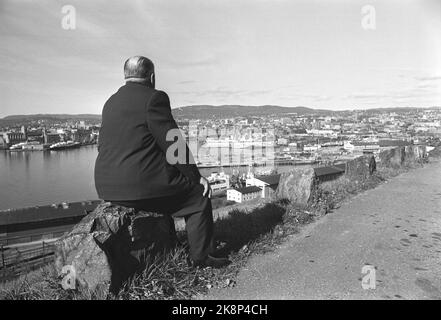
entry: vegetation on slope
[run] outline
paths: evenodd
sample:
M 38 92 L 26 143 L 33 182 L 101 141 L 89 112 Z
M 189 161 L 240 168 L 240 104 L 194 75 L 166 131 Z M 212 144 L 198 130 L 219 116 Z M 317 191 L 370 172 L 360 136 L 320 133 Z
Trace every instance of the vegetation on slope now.
M 388 179 L 421 164 L 413 163 L 399 169 L 390 169 L 380 168 L 368 179 L 360 180 L 355 183 L 344 176 L 336 180 L 321 184 L 312 204 L 306 207 L 300 207 L 281 200 L 270 203 L 249 212 L 235 210 L 229 214 L 229 218 L 216 221 L 215 226 L 215 234 L 220 254 L 228 255 L 233 262 L 230 266 L 220 269 L 207 268 L 203 269 L 192 267 L 190 263 L 184 233 L 180 233 L 181 244 L 171 252 L 160 256 L 129 284 L 116 296 L 110 296 L 103 292 L 94 292 L 73 290 L 67 291 L 60 288 L 60 281 L 51 265 L 8 283 L 0 286 L 0 299 L 191 299 L 198 295 L 206 293 L 212 287 L 230 287 L 235 285 L 236 277 L 239 271 L 246 263 L 250 256 L 274 250 L 291 235 L 298 233 L 302 225 L 308 224 L 339 207 L 341 203 L 352 196 L 365 190 L 373 188 Z M 436 157 L 441 156 L 441 152 L 433 153 Z

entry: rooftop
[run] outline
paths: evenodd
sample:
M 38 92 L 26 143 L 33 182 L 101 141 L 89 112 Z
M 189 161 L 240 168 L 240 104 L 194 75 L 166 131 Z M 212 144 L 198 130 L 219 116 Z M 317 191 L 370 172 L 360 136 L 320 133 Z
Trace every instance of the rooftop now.
M 339 166 L 340 167 L 334 166 L 326 166 L 328 167 L 324 167 L 314 168 L 315 173 L 317 177 L 335 174 L 345 173 L 345 169 L 343 169 Z
M 402 140 L 384 139 L 385 140 L 380 140 L 379 143 L 380 147 L 398 146 L 404 146 L 411 145 L 412 143 L 408 141 Z
M 233 190 L 235 190 L 243 194 L 245 194 L 259 192 L 263 189 L 260 188 L 255 186 L 247 186 L 249 187 L 237 188 L 233 188 Z
M 270 175 L 256 176 L 255 179 L 257 179 L 266 183 L 269 185 L 276 185 L 279 183 L 280 177 L 282 175 L 278 174 L 274 174 L 276 175 Z
M 341 163 L 339 164 L 334 164 L 333 167 L 337 168 L 344 171 L 346 170 L 346 163 Z

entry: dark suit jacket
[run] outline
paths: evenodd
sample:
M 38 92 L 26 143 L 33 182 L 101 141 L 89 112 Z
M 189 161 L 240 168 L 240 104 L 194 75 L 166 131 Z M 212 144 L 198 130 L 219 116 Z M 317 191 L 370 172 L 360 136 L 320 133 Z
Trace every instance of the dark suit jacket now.
M 104 106 L 102 114 L 102 124 L 99 137 L 98 155 L 95 165 L 95 185 L 100 198 L 106 200 L 139 200 L 174 195 L 199 182 L 200 176 L 197 166 L 188 162 L 192 156 L 186 144 L 187 162 L 173 165 L 169 164 L 166 159 L 167 148 L 175 142 L 166 140 L 166 135 L 169 130 L 178 128 L 171 114 L 170 102 L 166 93 L 148 87 L 137 83 L 128 82 L 108 99 Z

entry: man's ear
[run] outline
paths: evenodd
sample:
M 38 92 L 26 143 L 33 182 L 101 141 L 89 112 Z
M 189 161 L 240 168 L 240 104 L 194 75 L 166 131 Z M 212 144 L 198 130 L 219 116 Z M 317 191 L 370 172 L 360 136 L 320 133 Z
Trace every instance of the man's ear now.
M 155 86 L 155 74 L 153 71 L 150 76 L 150 82 L 152 85 L 154 89 Z

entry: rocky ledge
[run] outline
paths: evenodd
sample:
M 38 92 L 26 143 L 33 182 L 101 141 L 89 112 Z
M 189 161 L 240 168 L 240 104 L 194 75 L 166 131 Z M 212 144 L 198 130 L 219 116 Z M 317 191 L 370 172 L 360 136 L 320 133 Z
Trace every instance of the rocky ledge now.
M 68 276 L 75 281 L 75 285 L 92 291 L 104 286 L 111 292 L 117 292 L 125 282 L 138 271 L 143 269 L 158 253 L 171 249 L 176 243 L 176 234 L 173 219 L 169 216 L 153 212 L 138 211 L 104 202 L 99 205 L 94 211 L 89 214 L 68 233 L 56 242 L 55 263 L 56 269 L 60 274 L 73 273 Z

